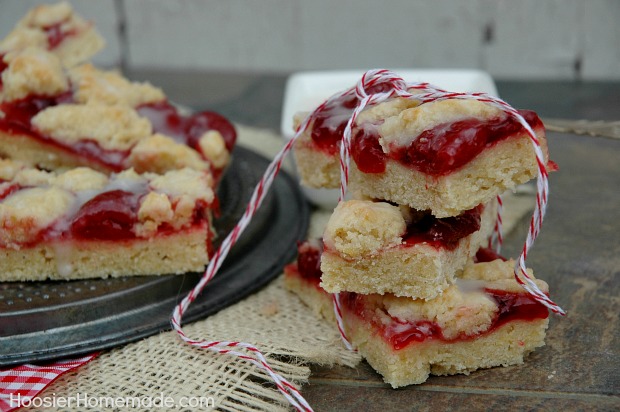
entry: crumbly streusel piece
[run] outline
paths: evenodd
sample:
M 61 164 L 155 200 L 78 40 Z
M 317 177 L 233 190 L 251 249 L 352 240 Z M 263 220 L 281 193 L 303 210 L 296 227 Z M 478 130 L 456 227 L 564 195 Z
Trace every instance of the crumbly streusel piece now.
M 47 172 L 28 168 L 21 164 L 8 160 L 0 160 L 0 254 L 4 268 L 0 277 L 2 281 L 88 278 L 97 277 L 178 273 L 202 270 L 208 261 L 208 250 L 212 236 L 210 207 L 214 200 L 210 173 L 187 168 L 160 175 L 146 173 L 139 175 L 131 169 L 109 176 L 84 167 L 60 173 Z
M 152 135 L 151 123 L 146 119 L 141 117 L 132 109 L 126 105 L 80 104 L 61 104 L 42 111 L 32 118 L 32 124 L 37 131 L 58 141 L 71 145 L 76 143 L 86 138 L 95 142 L 104 149 L 123 151 L 129 150 L 142 139 Z
M 413 211 L 407 207 L 400 207 L 384 202 L 376 202 L 361 200 L 350 200 L 339 204 L 328 222 L 323 238 L 325 246 L 321 260 L 322 281 L 321 286 L 328 292 L 386 293 L 423 299 L 431 299 L 441 294 L 457 277 L 479 248 L 486 243 L 493 230 L 496 217 L 495 201 L 453 218 L 435 219 L 427 213 Z
M 30 95 L 56 95 L 68 91 L 69 87 L 69 82 L 61 63 L 57 56 L 43 49 L 29 47 L 15 53 L 13 57 L 8 64 L 6 69 L 0 73 L 3 87 L 0 92 L 0 101 L 13 101 L 25 98 Z
M 208 170 L 209 166 L 208 162 L 200 156 L 198 152 L 185 145 L 181 144 L 166 136 L 159 134 L 155 134 L 148 137 L 141 139 L 131 150 L 127 160 L 127 164 L 133 166 L 138 172 L 146 171 L 158 173 L 164 173 L 165 171 L 188 167 L 200 170 Z
M 75 67 L 69 71 L 69 75 L 74 91 L 74 100 L 78 103 L 96 103 L 110 105 L 124 104 L 135 108 L 143 104 L 159 102 L 165 100 L 166 98 L 162 90 L 153 86 L 149 83 L 131 82 L 116 71 L 105 71 L 97 69 L 92 64 L 88 63 Z

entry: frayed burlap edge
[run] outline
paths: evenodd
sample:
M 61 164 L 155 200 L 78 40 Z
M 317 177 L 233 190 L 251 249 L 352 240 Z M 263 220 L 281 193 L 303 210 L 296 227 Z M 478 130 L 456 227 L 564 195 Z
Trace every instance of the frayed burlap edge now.
M 201 396 L 212 398 L 216 411 L 269 411 L 290 409 L 283 397 L 274 387 L 266 373 L 247 362 L 233 357 L 191 347 L 180 340 L 175 332 L 166 332 L 104 353 L 82 368 L 63 376 L 46 390 L 45 394 L 54 393 L 57 398 L 86 394 L 90 397 L 156 397 L 162 395 L 176 399 Z M 356 366 L 360 359 L 359 354 L 344 349 L 337 331 L 328 324 L 318 319 L 294 296 L 283 287 L 282 278 L 278 278 L 262 291 L 207 319 L 186 326 L 185 330 L 189 337 L 216 340 L 237 340 L 254 344 L 267 356 L 273 369 L 298 386 L 307 381 L 310 375 L 309 364 Z M 150 409 L 132 408 L 137 411 Z M 83 408 L 91 411 L 98 408 Z

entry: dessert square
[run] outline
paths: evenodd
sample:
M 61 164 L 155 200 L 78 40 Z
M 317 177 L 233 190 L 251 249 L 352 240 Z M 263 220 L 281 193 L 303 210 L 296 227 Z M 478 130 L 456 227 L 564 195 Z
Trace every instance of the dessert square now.
M 322 288 L 331 293 L 345 291 L 366 294 L 374 293 L 381 294 L 388 293 L 422 299 L 432 299 L 441 294 L 457 277 L 479 248 L 487 244 L 494 227 L 497 215 L 496 201 L 478 206 L 455 217 L 437 218 L 427 212 L 416 211 L 406 206 L 398 206 L 382 201 L 351 200 L 339 203 L 328 222 L 323 236 L 324 248 L 321 258 Z
M 476 100 L 442 100 L 421 104 L 415 99 L 396 98 L 363 110 L 352 131 L 350 173 L 350 189 L 370 198 L 383 199 L 419 210 L 429 210 L 437 217 L 455 216 L 480 204 L 537 176 L 538 168 L 532 143 L 523 126 L 494 105 Z M 335 188 L 340 187 L 339 148 L 345 126 L 357 101 L 343 98 L 329 104 L 315 116 L 308 129 L 299 138 L 296 144 L 295 159 L 303 184 L 313 187 Z M 547 149 L 543 123 L 533 111 L 519 111 L 535 132 L 547 161 Z
M 91 169 L 82 167 L 63 172 L 48 172 L 31 168 L 12 160 L 0 159 L 0 260 L 3 268 L 0 272 L 0 281 L 14 281 L 56 279 L 76 279 L 135 275 L 178 274 L 203 270 L 208 261 L 213 235 L 211 224 L 211 210 L 214 200 L 210 173 L 187 168 L 171 171 L 161 175 L 149 173 L 139 175 L 131 169 L 108 176 Z
M 391 294 L 361 294 L 346 292 L 340 293 L 342 316 L 347 337 L 373 368 L 383 376 L 384 381 L 395 388 L 425 382 L 430 375 L 468 374 L 476 369 L 522 364 L 526 356 L 535 349 L 544 345 L 545 332 L 548 325 L 548 309 L 533 299 L 515 280 L 513 274 L 514 261 L 495 260 L 468 264 L 457 282 L 446 289 L 442 295 L 428 301 L 395 296 Z M 331 321 L 336 318 L 329 311 L 331 296 L 318 286 L 319 278 L 298 265 L 292 264 L 285 271 L 285 284 L 318 314 Z M 534 280 L 546 294 L 549 288 L 544 281 Z

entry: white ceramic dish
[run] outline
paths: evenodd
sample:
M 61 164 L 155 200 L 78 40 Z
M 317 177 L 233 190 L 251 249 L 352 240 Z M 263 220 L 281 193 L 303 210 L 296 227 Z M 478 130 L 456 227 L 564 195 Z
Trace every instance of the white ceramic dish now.
M 296 112 L 310 111 L 332 95 L 347 88 L 354 86 L 365 71 L 359 70 L 349 71 L 312 71 L 295 73 L 288 78 L 285 90 L 281 123 L 281 132 L 284 138 L 288 140 L 294 137 L 293 124 L 293 117 Z M 450 69 L 440 70 L 396 70 L 392 70 L 408 82 L 427 82 L 450 91 L 463 92 L 485 92 L 494 96 L 499 96 L 494 82 L 489 73 L 479 70 L 454 70 Z M 328 208 L 332 208 L 336 205 L 338 197 L 338 190 L 322 190 L 303 188 L 305 195 L 316 205 Z

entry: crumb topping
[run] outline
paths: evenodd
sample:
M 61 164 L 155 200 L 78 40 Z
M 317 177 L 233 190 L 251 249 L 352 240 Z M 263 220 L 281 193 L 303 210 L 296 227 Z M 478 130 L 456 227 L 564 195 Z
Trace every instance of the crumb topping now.
M 199 170 L 208 170 L 209 164 L 194 150 L 184 144 L 178 143 L 171 138 L 160 134 L 154 134 L 139 141 L 132 149 L 128 159 L 129 163 L 139 172 L 148 171 L 159 173 L 163 173 L 169 170 L 189 167 Z
M 52 96 L 68 90 L 68 80 L 65 75 L 59 59 L 53 54 L 41 49 L 30 47 L 10 56 L 8 67 L 2 72 L 3 94 L 3 100 L 10 101 L 21 99 L 31 95 L 47 95 Z
M 27 242 L 62 216 L 69 208 L 74 198 L 71 193 L 56 187 L 35 187 L 21 190 L 7 197 L 0 205 L 0 244 L 10 248 L 19 248 L 19 244 Z
M 143 197 L 138 213 L 139 223 L 136 229 L 136 234 L 141 237 L 147 237 L 155 233 L 160 225 L 164 223 L 173 221 L 174 213 L 170 200 L 165 194 L 152 192 Z
M 204 155 L 216 169 L 221 169 L 229 163 L 230 159 L 230 154 L 227 149 L 223 138 L 219 131 L 212 130 L 207 132 L 199 139 L 199 145 L 200 149 Z
M 154 235 L 163 224 L 178 230 L 187 227 L 195 222 L 197 208 L 208 207 L 214 200 L 210 173 L 187 168 L 173 171 L 160 175 L 150 173 L 138 174 L 132 169 L 108 176 L 85 167 L 77 168 L 61 173 L 49 172 L 23 167 L 19 163 L 8 160 L 0 160 L 0 178 L 5 182 L 0 185 L 18 184 L 21 188 L 0 200 L 0 246 L 15 248 L 34 239 L 41 231 L 52 228 L 59 233 L 69 228 L 75 215 L 83 205 L 101 193 L 120 190 L 141 195 L 137 212 L 137 219 L 132 230 L 136 236 L 145 238 Z
M 196 203 L 211 204 L 214 199 L 214 193 L 211 187 L 211 178 L 209 174 L 192 169 L 186 168 L 178 170 L 172 170 L 163 175 L 155 176 L 150 182 L 150 187 L 158 193 L 164 195 L 169 199 L 169 203 L 165 203 L 161 197 L 152 196 L 147 203 L 143 202 L 140 208 L 141 224 L 137 231 L 141 233 L 148 233 L 156 224 L 167 223 L 176 229 L 183 227 L 192 221 L 196 208 Z
M 417 107 L 421 104 L 414 99 L 402 98 L 393 98 L 395 99 L 390 99 L 382 103 L 369 107 L 362 111 L 358 117 L 357 124 L 370 123 L 376 123 L 390 117 L 396 116 L 408 109 Z
M 74 143 L 84 139 L 89 139 L 97 142 L 102 148 L 110 150 L 128 150 L 141 139 L 151 134 L 151 125 L 148 120 L 139 116 L 136 111 L 127 106 L 121 105 L 109 106 L 98 104 L 79 105 L 75 104 L 65 104 L 47 108 L 36 115 L 32 120 L 33 126 L 42 133 L 55 139 L 69 143 Z
M 160 89 L 155 87 L 148 83 L 130 82 L 119 73 L 115 71 L 105 71 L 96 69 L 92 64 L 88 63 L 74 68 L 70 70 L 69 74 L 72 84 L 75 89 L 74 94 L 75 101 L 79 103 L 90 103 L 95 102 L 110 105 L 124 104 L 134 107 L 147 103 L 151 103 L 161 101 L 165 99 L 165 95 Z
M 485 282 L 485 287 L 492 289 L 497 289 L 515 293 L 523 292 L 523 288 L 515 281 L 514 274 L 515 260 L 511 259 L 504 261 L 499 259 L 490 262 L 472 263 L 466 266 L 461 276 L 463 280 L 477 280 Z M 548 291 L 548 284 L 542 280 L 535 278 L 532 269 L 527 269 L 528 274 L 536 283 L 540 290 L 547 294 Z
M 19 171 L 27 167 L 24 163 L 10 159 L 6 159 L 0 158 L 0 181 L 11 181 L 16 175 Z
M 181 197 L 186 196 L 193 201 L 203 201 L 210 204 L 214 198 L 214 194 L 211 188 L 212 182 L 210 174 L 190 168 L 184 168 L 177 170 L 172 170 L 162 175 L 147 174 L 152 177 L 150 183 L 150 187 L 159 192 L 167 194 L 171 198 L 173 202 L 180 199 Z
M 356 257 L 371 254 L 390 245 L 399 245 L 402 241 L 402 236 L 406 231 L 406 223 L 398 206 L 394 206 L 384 202 L 376 202 L 357 200 L 350 200 L 344 202 L 340 202 L 334 211 L 327 224 L 323 239 L 327 248 L 333 248 L 346 257 Z
M 60 23 L 69 21 L 73 16 L 72 8 L 68 2 L 64 1 L 55 4 L 39 5 L 31 9 L 26 15 L 18 24 L 18 25 L 22 26 L 44 28 Z
M 54 178 L 53 174 L 49 172 L 36 169 L 29 168 L 25 168 L 18 171 L 15 175 L 12 181 L 22 186 L 44 186 L 49 185 L 53 182 Z
M 47 35 L 42 31 L 37 29 L 26 27 L 17 27 L 0 42 L 0 53 L 6 53 L 13 51 L 24 49 L 28 47 L 32 47 L 44 49 L 47 48 Z
M 54 180 L 54 184 L 59 187 L 72 192 L 77 192 L 91 190 L 96 191 L 104 188 L 108 182 L 108 177 L 102 173 L 86 167 L 80 167 L 78 168 L 72 169 L 58 175 Z

